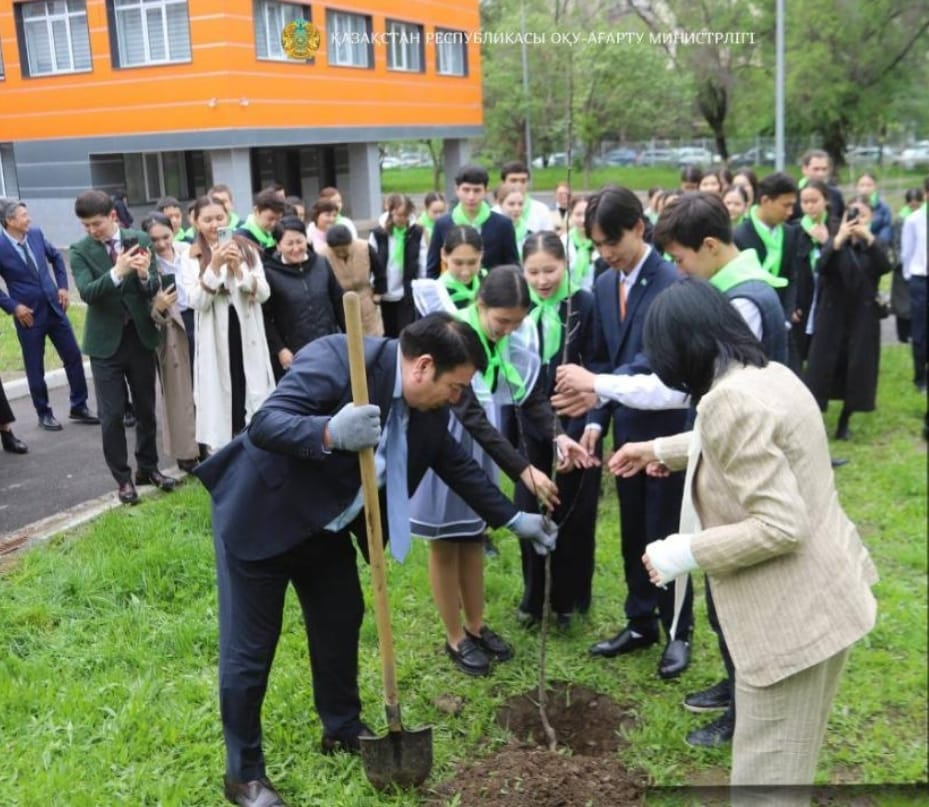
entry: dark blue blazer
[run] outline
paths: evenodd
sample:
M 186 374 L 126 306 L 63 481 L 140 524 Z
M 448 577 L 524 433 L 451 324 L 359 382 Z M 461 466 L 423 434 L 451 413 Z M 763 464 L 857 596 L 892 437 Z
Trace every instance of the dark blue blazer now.
M 520 264 L 520 258 L 516 243 L 515 231 L 511 220 L 497 212 L 491 212 L 490 216 L 481 229 L 481 236 L 483 243 L 483 267 L 491 269 L 501 265 Z M 454 226 L 451 213 L 447 213 L 436 220 L 427 253 L 426 272 L 427 276 L 434 279 L 439 277 L 441 266 L 441 252 L 448 231 Z
M 628 374 L 648 371 L 647 362 L 643 362 L 643 334 L 645 318 L 652 302 L 661 292 L 679 279 L 677 269 L 652 248 L 641 269 L 635 285 L 626 296 L 626 318 L 620 324 L 619 309 L 619 273 L 614 270 L 604 272 L 597 278 L 594 288 L 595 303 L 594 356 L 590 369 L 598 373 Z M 612 411 L 614 430 L 614 443 L 618 446 L 627 441 L 648 440 L 682 431 L 687 410 L 646 411 L 629 408 L 617 403 L 592 411 L 588 422 L 597 423 L 605 428 Z
M 319 338 L 298 351 L 291 368 L 254 417 L 248 428 L 194 471 L 212 495 L 213 529 L 232 555 L 244 560 L 260 560 L 280 555 L 320 531 L 352 503 L 361 485 L 358 457 L 354 452 L 322 451 L 323 432 L 330 417 L 351 400 L 346 336 L 336 335 Z M 408 486 L 411 496 L 429 467 L 494 528 L 506 523 L 518 512 L 448 432 L 448 407 L 429 411 L 410 410 L 408 425 Z M 380 405 L 382 424 L 387 420 L 396 378 L 397 341 L 373 338 L 364 340 L 370 403 Z M 364 511 L 350 527 L 364 545 Z M 387 536 L 385 498 L 382 490 L 382 528 Z
M 61 317 L 66 316 L 58 301 L 57 293 L 59 289 L 68 289 L 68 283 L 64 260 L 61 254 L 45 237 L 40 228 L 30 228 L 25 235 L 39 271 L 38 277 L 26 263 L 20 250 L 12 245 L 4 234 L 0 234 L 0 273 L 7 286 L 7 292 L 0 291 L 0 307 L 11 315 L 17 304 L 23 304 L 32 309 L 39 319 L 43 312 L 42 301 L 46 302 L 51 309 Z M 54 268 L 55 281 L 48 270 L 49 260 Z

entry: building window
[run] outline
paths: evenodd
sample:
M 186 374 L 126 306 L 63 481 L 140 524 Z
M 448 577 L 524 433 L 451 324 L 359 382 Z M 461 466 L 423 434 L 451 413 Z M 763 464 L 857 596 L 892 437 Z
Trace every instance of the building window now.
M 388 69 L 400 71 L 423 72 L 423 28 L 419 25 L 391 20 L 387 20 L 387 39 Z
M 128 67 L 190 61 L 191 53 L 188 14 L 188 3 L 184 0 L 111 0 L 111 28 L 115 27 L 115 64 L 120 67 Z
M 28 2 L 15 5 L 20 36 L 20 50 L 23 55 L 23 74 L 29 76 L 38 76 L 85 71 L 90 71 L 92 66 L 85 1 L 81 0 L 55 0 L 51 2 Z
M 125 155 L 125 167 L 126 183 L 130 199 L 134 202 L 154 202 L 167 194 L 180 199 L 188 198 L 189 192 L 188 172 L 184 152 L 148 152 L 146 153 Z
M 441 75 L 454 76 L 467 76 L 467 62 L 465 46 L 465 37 L 464 32 L 435 28 L 436 46 L 436 57 L 437 73 Z
M 371 17 L 350 13 L 327 10 L 328 61 L 330 65 L 369 68 L 374 66 L 371 31 Z
M 254 7 L 255 32 L 257 53 L 259 59 L 290 61 L 289 57 L 283 51 L 281 39 L 282 33 L 288 23 L 298 20 L 311 20 L 310 7 L 303 5 L 272 0 L 256 0 Z

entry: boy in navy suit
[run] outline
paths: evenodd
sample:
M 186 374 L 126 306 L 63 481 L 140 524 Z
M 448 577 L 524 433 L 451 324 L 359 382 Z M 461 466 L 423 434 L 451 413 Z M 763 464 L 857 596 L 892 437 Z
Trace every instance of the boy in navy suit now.
M 88 391 L 81 354 L 71 325 L 65 313 L 69 305 L 68 282 L 64 261 L 59 251 L 49 243 L 40 229 L 31 227 L 31 219 L 25 203 L 14 200 L 5 202 L 0 210 L 3 226 L 0 242 L 0 273 L 7 286 L 7 293 L 0 292 L 0 307 L 15 318 L 17 334 L 21 345 L 30 393 L 41 427 L 50 431 L 58 431 L 62 428 L 52 412 L 45 381 L 44 358 L 46 338 L 50 338 L 62 361 L 70 387 L 70 419 L 84 424 L 98 424 L 99 420 L 87 407 Z M 48 260 L 53 264 L 55 276 L 54 281 L 48 270 Z

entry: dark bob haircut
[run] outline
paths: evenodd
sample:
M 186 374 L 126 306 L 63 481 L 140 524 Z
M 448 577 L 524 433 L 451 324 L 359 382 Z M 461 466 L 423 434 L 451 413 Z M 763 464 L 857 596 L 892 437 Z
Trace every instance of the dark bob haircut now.
M 694 405 L 708 392 L 714 380 L 734 361 L 746 366 L 763 367 L 768 363 L 763 348 L 741 316 L 724 295 L 703 280 L 688 277 L 675 283 L 657 296 L 649 308 L 644 325 L 644 349 L 652 368 L 663 383 L 672 388 L 689 394 Z
M 401 354 L 408 359 L 414 359 L 427 354 L 431 356 L 435 365 L 437 377 L 464 364 L 472 364 L 479 373 L 486 369 L 487 359 L 479 338 L 475 330 L 467 323 L 445 312 L 435 312 L 416 320 L 401 331 L 399 339 Z
M 720 197 L 715 194 L 704 192 L 693 192 L 683 194 L 671 205 L 663 209 L 653 231 L 653 242 L 660 250 L 665 250 L 670 243 L 674 242 L 685 248 L 699 250 L 705 238 L 711 237 L 725 244 L 731 244 L 733 236 L 729 214 Z

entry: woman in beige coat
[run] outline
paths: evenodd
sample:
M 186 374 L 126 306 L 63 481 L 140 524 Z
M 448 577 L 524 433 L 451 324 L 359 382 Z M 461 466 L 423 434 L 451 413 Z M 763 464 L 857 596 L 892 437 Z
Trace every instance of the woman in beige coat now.
M 725 297 L 703 281 L 685 279 L 656 297 L 645 324 L 645 351 L 653 370 L 666 385 L 689 394 L 698 409 L 693 432 L 624 446 L 608 461 L 611 472 L 626 477 L 645 469 L 656 476 L 687 468 L 680 532 L 648 545 L 643 561 L 655 585 L 664 585 L 691 571 L 703 569 L 711 579 L 719 620 L 735 664 L 736 717 L 731 778 L 732 785 L 776 786 L 812 784 L 829 712 L 851 645 L 873 628 L 877 607 L 870 588 L 877 580 L 876 570 L 855 528 L 838 503 L 824 426 L 817 404 L 801 381 L 785 366 L 767 361 L 760 344 Z M 808 788 L 734 789 L 733 803 L 807 804 Z
M 179 469 L 189 472 L 198 464 L 199 452 L 195 432 L 195 416 L 193 396 L 193 380 L 187 331 L 178 306 L 178 285 L 180 278 L 172 271 L 181 264 L 181 253 L 186 252 L 186 245 L 176 244 L 169 219 L 160 213 L 152 213 L 142 221 L 141 227 L 151 238 L 162 286 L 153 300 L 151 314 L 163 337 L 156 351 L 156 361 L 161 395 L 158 422 L 161 427 L 162 449 L 165 455 L 176 458 Z

